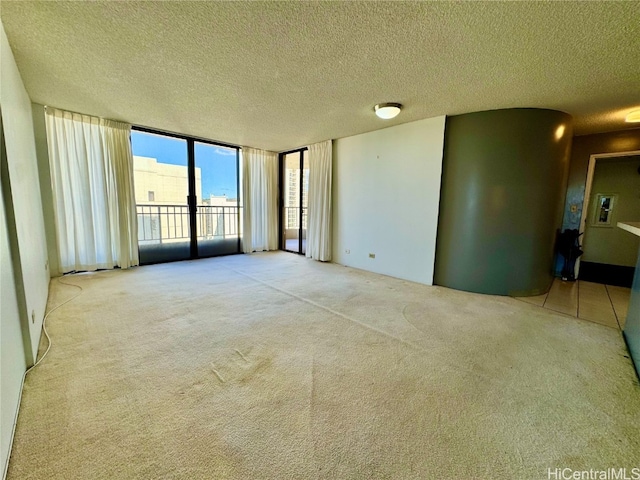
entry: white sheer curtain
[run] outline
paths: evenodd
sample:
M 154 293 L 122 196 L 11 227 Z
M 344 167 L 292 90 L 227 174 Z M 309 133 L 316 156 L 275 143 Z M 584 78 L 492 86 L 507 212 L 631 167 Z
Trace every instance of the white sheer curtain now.
M 138 264 L 137 224 L 133 177 L 133 161 L 130 142 L 130 125 L 118 122 L 78 114 L 47 107 L 45 113 L 60 267 L 61 273 L 72 271 L 89 271 L 117 266 L 127 268 Z
M 243 147 L 242 151 L 243 219 L 242 248 L 244 253 L 249 253 L 257 251 L 278 250 L 278 209 L 277 205 L 278 187 L 278 157 L 276 153 L 257 149 Z
M 332 142 L 329 140 L 308 146 L 309 164 L 309 172 L 307 234 L 306 256 L 320 261 L 331 261 L 331 196 L 332 174 Z

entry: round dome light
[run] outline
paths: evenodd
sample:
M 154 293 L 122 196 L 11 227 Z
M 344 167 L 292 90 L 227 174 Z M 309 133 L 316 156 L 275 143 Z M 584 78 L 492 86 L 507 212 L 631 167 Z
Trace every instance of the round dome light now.
M 402 105 L 398 103 L 383 103 L 375 105 L 374 110 L 377 116 L 382 119 L 391 119 L 397 116 L 401 112 Z

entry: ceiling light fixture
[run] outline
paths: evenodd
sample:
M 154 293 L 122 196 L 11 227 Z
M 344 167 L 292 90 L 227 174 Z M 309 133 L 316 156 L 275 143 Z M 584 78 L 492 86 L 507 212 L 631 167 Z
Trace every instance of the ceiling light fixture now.
M 377 116 L 382 119 L 391 119 L 397 116 L 401 112 L 402 105 L 398 103 L 383 103 L 375 105 L 374 110 Z
M 640 108 L 639 110 L 635 110 L 630 112 L 626 117 L 625 121 L 628 123 L 636 123 L 640 122 Z

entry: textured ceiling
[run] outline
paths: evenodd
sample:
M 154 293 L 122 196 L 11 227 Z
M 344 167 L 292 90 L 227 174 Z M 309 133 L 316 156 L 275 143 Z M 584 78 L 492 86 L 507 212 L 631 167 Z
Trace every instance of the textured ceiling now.
M 231 143 L 280 151 L 331 138 L 338 138 L 423 118 L 510 107 L 535 107 L 557 109 L 574 115 L 576 135 L 628 128 L 623 116 L 633 107 L 640 107 L 640 2 L 416 2 L 52 2 L 4 0 L 0 14 L 28 92 L 34 102 Z M 406 105 L 400 116 L 390 121 L 379 120 L 373 113 L 373 105 L 388 100 Z

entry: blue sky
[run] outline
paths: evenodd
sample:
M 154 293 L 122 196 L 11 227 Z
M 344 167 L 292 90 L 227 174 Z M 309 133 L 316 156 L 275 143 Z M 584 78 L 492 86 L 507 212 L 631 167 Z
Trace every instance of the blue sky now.
M 195 158 L 196 168 L 201 168 L 202 194 L 205 199 L 211 194 L 219 196 L 225 195 L 229 198 L 237 198 L 236 163 L 236 150 L 223 147 L 195 142 Z M 187 144 L 185 140 L 140 132 L 133 130 L 131 134 L 132 151 L 134 155 L 156 158 L 160 163 L 187 166 Z M 198 198 L 199 203 L 203 200 Z

